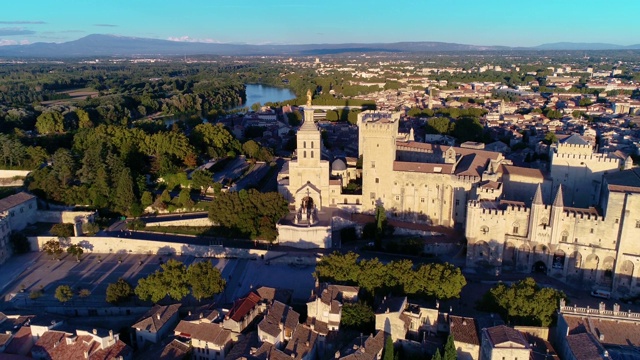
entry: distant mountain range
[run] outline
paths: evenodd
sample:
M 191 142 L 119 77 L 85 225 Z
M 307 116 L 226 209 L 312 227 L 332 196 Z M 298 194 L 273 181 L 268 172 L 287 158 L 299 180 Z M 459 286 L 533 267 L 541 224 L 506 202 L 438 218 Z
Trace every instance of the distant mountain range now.
M 480 46 L 441 42 L 362 43 L 327 44 L 283 45 L 258 45 L 223 43 L 178 42 L 166 40 L 109 35 L 93 34 L 76 40 L 62 43 L 46 43 L 40 42 L 27 45 L 0 46 L 0 57 L 25 57 L 29 58 L 46 57 L 52 58 L 73 57 L 132 56 L 146 55 L 150 56 L 221 55 L 312 55 L 333 54 L 353 52 L 358 53 L 386 52 L 393 53 L 448 52 L 465 51 L 499 51 L 522 50 L 611 50 L 640 49 L 640 45 L 624 46 L 611 44 L 591 43 L 561 43 L 545 44 L 535 47 Z

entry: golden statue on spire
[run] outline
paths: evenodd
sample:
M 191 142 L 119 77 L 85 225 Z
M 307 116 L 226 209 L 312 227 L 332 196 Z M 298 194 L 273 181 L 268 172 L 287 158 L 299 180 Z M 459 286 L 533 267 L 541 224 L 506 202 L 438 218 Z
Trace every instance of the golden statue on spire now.
M 310 89 L 308 89 L 307 94 L 307 101 L 306 105 L 307 107 L 311 107 L 312 98 L 312 94 Z

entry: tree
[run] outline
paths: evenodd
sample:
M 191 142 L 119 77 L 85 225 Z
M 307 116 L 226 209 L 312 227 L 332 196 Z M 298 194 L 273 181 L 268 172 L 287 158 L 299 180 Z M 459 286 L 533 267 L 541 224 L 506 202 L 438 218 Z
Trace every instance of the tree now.
M 114 199 L 113 199 L 116 211 L 118 211 L 124 214 L 129 214 L 133 204 L 138 202 L 135 195 L 133 180 L 131 176 L 131 172 L 129 168 L 126 168 L 122 170 L 117 183 L 116 186 Z
M 179 301 L 189 294 L 189 285 L 186 280 L 186 267 L 182 262 L 171 259 L 161 266 L 161 269 L 151 274 L 146 278 L 140 278 L 134 292 L 141 300 L 146 301 L 150 300 L 155 303 L 157 303 L 168 295 L 173 299 Z
M 288 203 L 283 196 L 276 192 L 262 193 L 254 189 L 233 192 L 221 193 L 216 196 L 216 201 L 211 203 L 209 210 L 209 218 L 214 222 L 225 228 L 229 229 L 231 233 L 237 236 L 244 236 L 253 239 L 259 238 L 271 241 L 275 240 L 277 235 L 276 224 L 281 218 L 289 212 L 288 207 Z
M 178 203 L 184 208 L 189 208 L 193 207 L 194 203 L 192 199 L 191 198 L 190 189 L 188 188 L 182 188 L 180 192 L 178 198 Z
M 73 298 L 74 294 L 73 291 L 70 286 L 66 285 L 61 285 L 56 288 L 54 297 L 59 300 L 61 303 L 65 303 L 69 301 Z
M 51 172 L 57 179 L 60 185 L 66 187 L 69 182 L 73 179 L 75 172 L 76 164 L 72 154 L 68 149 L 60 148 L 53 154 L 52 159 L 52 167 Z
M 261 103 L 259 102 L 255 102 L 257 103 L 253 103 L 250 107 L 252 111 L 257 112 L 259 111 L 261 107 Z
M 206 170 L 196 170 L 191 174 L 192 186 L 194 189 L 198 189 L 202 194 L 205 194 L 208 188 L 212 185 L 213 181 L 213 175 L 210 171 Z
M 343 283 L 357 283 L 360 269 L 357 262 L 359 255 L 352 252 L 346 254 L 342 254 L 336 251 L 329 255 L 324 257 L 317 263 L 314 277 L 321 281 L 335 281 Z
M 71 244 L 67 249 L 67 253 L 71 255 L 76 257 L 77 261 L 80 261 L 80 258 L 84 251 L 83 251 L 82 247 L 76 244 Z
M 52 256 L 52 258 L 58 258 L 58 257 L 63 251 L 59 240 L 52 239 L 43 244 L 42 248 L 42 252 L 43 251 Z
M 444 350 L 444 354 L 442 358 L 444 360 L 456 360 L 457 358 L 457 353 L 455 345 L 453 336 L 449 335 L 446 342 Z
M 191 287 L 192 295 L 199 301 L 203 299 L 213 298 L 214 295 L 221 293 L 224 289 L 226 282 L 223 278 L 219 270 L 212 265 L 210 261 L 206 260 L 192 264 L 187 270 L 186 276 L 186 280 Z
M 166 189 L 161 193 L 160 200 L 165 203 L 170 203 L 172 199 L 169 191 L 167 190 L 169 189 Z
M 58 111 L 52 110 L 43 113 L 37 117 L 35 126 L 39 134 L 62 133 L 64 130 L 64 126 L 63 124 L 64 118 Z
M 10 239 L 13 251 L 16 254 L 22 254 L 31 251 L 31 245 L 28 240 L 28 239 L 24 234 L 20 233 L 14 233 L 10 235 Z
M 145 208 L 146 208 L 152 204 L 153 204 L 154 200 L 153 194 L 152 193 L 148 191 L 144 191 L 141 197 L 141 205 Z
M 85 110 L 81 109 L 77 109 L 75 112 L 78 118 L 78 128 L 82 129 L 85 128 L 89 128 L 93 127 L 93 124 L 88 113 Z
M 58 224 L 54 224 L 49 232 L 53 235 L 62 238 L 68 238 L 74 236 L 73 224 L 64 224 L 60 223 Z
M 449 134 L 452 128 L 452 124 L 449 118 L 445 117 L 437 117 L 433 118 L 428 118 L 425 128 L 426 132 L 432 134 Z
M 391 336 L 387 336 L 385 342 L 383 358 L 383 360 L 394 360 L 394 345 Z
M 364 333 L 368 333 L 374 327 L 375 319 L 375 313 L 369 306 L 361 302 L 356 303 L 345 303 L 342 308 L 342 313 L 340 321 L 341 325 L 358 330 Z
M 429 296 L 433 296 L 439 299 L 443 299 L 458 298 L 462 289 L 466 284 L 466 279 L 459 268 L 449 263 L 439 264 L 433 263 L 423 265 L 416 271 L 416 277 L 421 281 L 420 291 Z
M 377 289 L 381 288 L 385 284 L 386 270 L 385 266 L 376 258 L 369 260 L 365 259 L 360 261 L 359 266 L 360 270 L 359 270 L 357 279 L 358 285 L 373 295 Z
M 106 301 L 110 303 L 115 304 L 121 303 L 127 300 L 134 295 L 134 291 L 132 286 L 128 282 L 122 278 L 119 278 L 117 282 L 109 284 L 106 290 Z
M 519 325 L 527 325 L 548 327 L 552 324 L 560 299 L 566 299 L 566 295 L 561 291 L 551 288 L 543 288 L 539 287 L 533 278 L 527 278 L 509 286 L 500 283 L 488 291 L 484 296 L 479 305 L 480 309 L 487 311 L 500 313 L 505 319 Z
M 545 144 L 550 145 L 554 143 L 558 143 L 558 140 L 554 132 L 548 132 L 545 136 L 544 140 L 543 141 Z
M 442 357 L 439 349 L 436 349 L 436 352 L 432 358 L 432 360 L 443 360 L 443 358 Z

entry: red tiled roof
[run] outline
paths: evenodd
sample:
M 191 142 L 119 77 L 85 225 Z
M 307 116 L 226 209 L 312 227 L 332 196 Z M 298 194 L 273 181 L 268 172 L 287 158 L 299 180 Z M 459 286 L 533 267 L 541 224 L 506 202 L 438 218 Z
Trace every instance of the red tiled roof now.
M 146 330 L 151 332 L 156 333 L 177 313 L 179 308 L 180 308 L 181 304 L 174 304 L 166 306 L 155 305 L 135 324 L 131 327 L 138 329 Z
M 103 349 L 100 348 L 100 344 L 89 335 L 85 335 L 73 337 L 67 333 L 59 331 L 47 331 L 41 336 L 32 349 L 33 356 L 45 356 L 53 360 L 85 359 L 85 352 L 89 355 L 88 360 L 109 360 L 114 359 L 120 356 L 127 357 L 132 353 L 132 349 L 120 340 L 116 341 L 113 345 Z M 71 339 L 75 338 L 71 343 L 67 343 L 67 338 Z
M 477 329 L 475 319 L 471 318 L 450 315 L 449 317 L 450 323 L 450 332 L 453 337 L 457 341 L 468 344 L 479 345 L 480 343 Z
M 244 298 L 239 299 L 235 301 L 234 306 L 230 310 L 228 315 L 230 319 L 237 322 L 241 321 L 261 300 L 260 296 L 252 291 L 249 295 Z

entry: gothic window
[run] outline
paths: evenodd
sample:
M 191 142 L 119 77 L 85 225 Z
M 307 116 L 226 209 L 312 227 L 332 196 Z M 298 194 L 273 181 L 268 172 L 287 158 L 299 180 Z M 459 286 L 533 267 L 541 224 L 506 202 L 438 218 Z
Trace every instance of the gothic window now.
M 424 203 L 425 202 L 425 198 L 421 198 L 421 203 Z
M 635 228 L 640 228 L 640 220 L 637 220 L 635 226 Z
M 457 207 L 458 206 L 460 205 L 460 200 L 458 199 L 457 198 L 455 203 Z
M 518 235 L 519 231 L 519 225 L 518 223 L 514 223 L 513 226 L 512 232 L 514 235 Z
M 379 178 L 375 178 L 375 182 L 376 184 L 379 183 Z
M 371 164 L 371 168 L 375 168 L 375 161 L 372 161 Z
M 306 141 L 304 141 L 303 144 L 303 148 L 306 148 Z
M 311 154 L 311 158 L 315 157 L 314 156 L 314 152 L 312 149 Z
M 305 150 L 303 153 L 303 158 L 306 158 L 307 156 L 307 154 Z
M 481 232 L 486 235 L 489 231 L 489 228 L 486 226 L 482 226 L 481 228 Z
M 592 227 L 590 230 L 591 235 L 592 234 L 594 233 L 594 229 Z
M 563 232 L 561 235 L 561 242 L 567 242 L 568 238 L 568 234 L 567 232 Z
M 400 199 L 400 198 L 397 194 L 395 197 L 396 201 L 399 201 Z
M 314 148 L 314 143 L 315 142 L 311 141 L 311 148 Z

